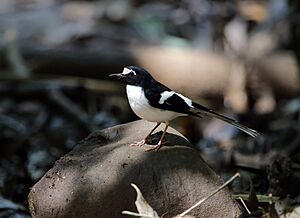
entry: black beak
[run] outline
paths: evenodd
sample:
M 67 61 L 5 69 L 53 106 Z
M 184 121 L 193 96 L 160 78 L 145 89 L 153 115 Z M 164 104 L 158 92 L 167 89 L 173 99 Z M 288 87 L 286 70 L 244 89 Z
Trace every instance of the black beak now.
M 119 74 L 110 74 L 109 77 L 112 77 L 117 79 L 121 79 L 125 76 L 121 73 L 117 73 Z

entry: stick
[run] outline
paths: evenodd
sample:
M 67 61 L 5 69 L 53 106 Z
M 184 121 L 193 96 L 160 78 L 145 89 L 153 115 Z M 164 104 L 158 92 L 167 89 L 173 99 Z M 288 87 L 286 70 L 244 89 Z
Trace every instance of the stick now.
M 249 210 L 244 201 L 241 196 L 240 198 L 239 196 L 239 199 L 242 203 L 244 207 L 249 215 L 251 214 L 250 210 Z
M 5 31 L 4 36 L 6 44 L 6 56 L 12 70 L 12 72 L 16 77 L 21 78 L 27 78 L 30 76 L 30 72 L 25 63 L 21 55 L 20 46 L 19 48 L 18 41 L 18 34 L 16 29 L 9 29 Z
M 80 106 L 75 103 L 65 95 L 61 92 L 58 90 L 52 90 L 49 92 L 49 96 L 50 98 L 54 103 L 62 108 L 77 121 L 85 126 L 87 130 L 92 131 L 96 128 L 88 115 Z
M 241 175 L 238 173 L 237 173 L 227 181 L 221 186 L 214 191 L 210 194 L 202 199 L 194 205 L 179 215 L 179 217 L 183 217 L 184 216 L 194 209 L 195 208 L 202 204 L 202 203 L 206 201 L 211 197 L 217 193 L 225 187 L 234 180 Z
M 134 216 L 139 217 L 150 218 L 154 218 L 152 216 L 144 215 L 146 214 L 141 214 L 129 211 L 122 211 L 122 214 Z

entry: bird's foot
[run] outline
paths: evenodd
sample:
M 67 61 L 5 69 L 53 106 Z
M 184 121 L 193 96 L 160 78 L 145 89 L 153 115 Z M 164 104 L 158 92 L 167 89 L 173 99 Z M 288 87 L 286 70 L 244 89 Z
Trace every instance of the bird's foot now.
M 161 144 L 163 144 L 162 141 L 159 141 L 157 145 L 152 146 L 152 148 L 146 150 L 146 152 L 154 151 L 158 152 L 163 145 Z
M 141 147 L 146 144 L 146 139 L 144 139 L 140 141 L 135 143 L 130 144 L 129 146 L 134 147 L 136 146 Z

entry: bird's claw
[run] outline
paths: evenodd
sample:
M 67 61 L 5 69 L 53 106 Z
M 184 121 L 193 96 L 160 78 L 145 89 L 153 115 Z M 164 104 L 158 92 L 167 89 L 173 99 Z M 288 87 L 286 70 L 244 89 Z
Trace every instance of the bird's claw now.
M 135 143 L 130 144 L 129 146 L 134 147 L 136 146 L 141 147 L 146 144 L 146 140 L 144 139 L 140 141 Z
M 160 140 L 157 145 L 152 146 L 152 148 L 147 149 L 146 152 L 154 151 L 158 152 L 162 146 L 162 142 Z

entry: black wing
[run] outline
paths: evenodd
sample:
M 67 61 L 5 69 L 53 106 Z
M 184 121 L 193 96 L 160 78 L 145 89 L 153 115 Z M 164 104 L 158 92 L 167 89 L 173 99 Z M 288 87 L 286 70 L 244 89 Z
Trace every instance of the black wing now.
M 154 101 L 152 106 L 162 109 L 176 112 L 184 114 L 191 114 L 190 109 L 191 108 L 186 102 L 186 101 L 174 92 L 170 97 L 169 97 L 161 104 L 156 101 L 155 102 Z
M 154 107 L 157 108 L 165 110 L 172 111 L 184 114 L 188 114 L 195 115 L 190 112 L 190 108 L 191 108 L 182 97 L 175 92 L 169 97 L 161 104 L 159 102 L 161 98 L 161 94 L 167 91 L 168 92 L 173 92 L 172 90 L 162 84 L 152 78 L 146 81 L 145 80 L 144 89 L 144 93 L 147 99 L 149 99 L 149 104 Z

